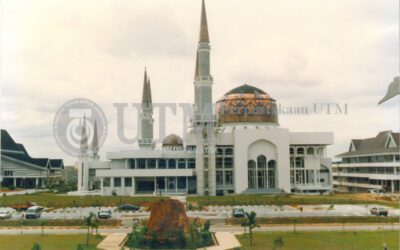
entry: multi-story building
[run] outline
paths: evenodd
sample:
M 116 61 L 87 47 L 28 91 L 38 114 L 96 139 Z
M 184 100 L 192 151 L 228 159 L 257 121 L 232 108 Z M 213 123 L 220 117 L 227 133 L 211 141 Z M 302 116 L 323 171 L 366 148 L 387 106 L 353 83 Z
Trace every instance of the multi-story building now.
M 227 193 L 257 193 L 300 192 L 305 193 L 314 192 L 330 192 L 332 186 L 331 163 L 326 154 L 326 146 L 333 143 L 333 132 L 300 132 L 294 133 L 279 126 L 277 105 L 275 100 L 263 90 L 246 84 L 232 89 L 216 102 L 216 112 L 212 100 L 212 88 L 214 80 L 210 72 L 210 44 L 205 5 L 203 0 L 201 15 L 200 34 L 195 65 L 194 88 L 194 109 L 189 133 L 185 136 L 185 140 L 174 134 L 167 136 L 163 141 L 161 148 L 157 148 L 153 139 L 153 112 L 150 83 L 146 71 L 144 77 L 142 103 L 140 118 L 140 136 L 137 149 L 119 150 L 107 153 L 108 161 L 100 161 L 98 157 L 98 148 L 96 134 L 89 151 L 87 144 L 81 146 L 81 156 L 76 164 L 78 171 L 78 194 L 96 194 L 107 195 L 113 194 L 124 195 L 149 193 L 158 194 L 180 194 L 219 195 Z M 84 120 L 82 134 L 86 136 Z
M 36 158 L 32 158 L 28 153 L 23 145 L 15 142 L 6 130 L 1 130 L 1 153 L 0 176 L 0 182 L 2 186 L 10 187 L 11 186 L 18 188 L 30 188 L 45 187 L 51 183 L 57 184 L 61 177 L 61 172 L 64 166 L 62 159 Z
M 338 155 L 342 162 L 333 163 L 333 181 L 335 190 L 342 192 L 366 192 L 370 190 L 381 190 L 387 192 L 398 192 L 400 187 L 400 139 L 400 134 L 389 131 L 385 131 L 379 133 L 376 137 L 363 139 L 353 139 L 350 144 L 348 152 Z

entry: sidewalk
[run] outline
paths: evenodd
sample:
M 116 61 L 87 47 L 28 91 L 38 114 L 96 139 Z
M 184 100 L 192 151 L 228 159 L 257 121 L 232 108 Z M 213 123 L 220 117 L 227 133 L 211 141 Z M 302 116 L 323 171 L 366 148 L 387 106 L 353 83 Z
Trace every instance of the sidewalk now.
M 325 224 L 324 225 L 318 224 L 296 225 L 296 231 L 357 231 L 396 230 L 400 230 L 400 224 L 397 223 L 392 225 L 386 224 L 382 226 L 382 224 L 365 224 L 361 225 L 353 224 L 348 224 L 344 225 L 338 224 L 331 225 Z M 44 234 L 84 234 L 88 231 L 86 228 L 72 227 L 44 227 Z M 271 225 L 253 229 L 255 231 L 285 231 L 287 232 L 294 231 L 294 225 Z M 217 232 L 223 232 L 242 233 L 245 229 L 240 226 L 224 226 L 212 226 L 210 231 Z M 117 227 L 113 228 L 99 228 L 98 232 L 102 234 L 121 233 L 129 233 L 132 229 L 129 227 Z M 0 228 L 0 235 L 21 235 L 21 228 Z M 42 234 L 42 230 L 41 227 L 31 227 L 22 229 L 22 234 Z

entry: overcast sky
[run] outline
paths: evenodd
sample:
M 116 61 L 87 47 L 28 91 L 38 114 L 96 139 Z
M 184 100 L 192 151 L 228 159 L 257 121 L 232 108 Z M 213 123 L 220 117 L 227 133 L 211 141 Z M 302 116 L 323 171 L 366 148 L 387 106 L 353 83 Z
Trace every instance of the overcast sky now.
M 151 78 L 153 102 L 193 103 L 193 80 L 196 48 L 199 32 L 201 0 L 133 0 L 119 1 L 41 0 L 31 1 L 5 0 L 2 5 L 1 50 L 2 107 L 1 116 L 1 127 L 8 130 L 16 141 L 24 144 L 33 157 L 65 158 L 67 165 L 74 161 L 59 149 L 53 137 L 52 129 L 54 116 L 61 105 L 71 99 L 80 97 L 92 100 L 99 104 L 106 114 L 109 124 L 108 136 L 101 151 L 103 160 L 106 151 L 129 146 L 118 141 L 116 129 L 116 111 L 112 103 L 130 102 L 140 102 L 144 68 L 146 64 Z M 376 103 L 385 95 L 387 87 L 399 70 L 399 3 L 395 0 L 338 0 L 332 1 L 310 0 L 207 0 L 208 22 L 212 49 L 211 68 L 214 79 L 213 94 L 214 101 L 233 88 L 246 83 L 261 88 L 285 107 L 303 106 L 310 107 L 315 103 L 328 103 L 348 104 L 348 114 L 332 115 L 321 114 L 305 115 L 279 115 L 280 125 L 293 131 L 333 131 L 335 136 L 335 144 L 329 147 L 328 154 L 333 156 L 347 150 L 351 138 L 371 137 L 384 130 L 398 130 L 398 101 L 392 100 L 380 106 Z M 127 113 L 126 134 L 133 137 L 137 131 L 136 112 L 131 108 Z M 182 121 L 171 114 L 168 118 L 167 131 L 182 134 Z

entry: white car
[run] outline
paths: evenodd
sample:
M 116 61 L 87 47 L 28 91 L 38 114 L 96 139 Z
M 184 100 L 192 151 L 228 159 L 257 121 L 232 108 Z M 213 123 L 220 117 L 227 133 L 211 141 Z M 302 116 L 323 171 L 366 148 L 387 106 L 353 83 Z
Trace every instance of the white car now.
M 1 210 L 0 213 L 0 219 L 7 219 L 11 218 L 12 214 L 13 213 L 9 210 Z
M 110 209 L 101 209 L 98 213 L 98 218 L 103 219 L 107 219 L 111 218 L 112 214 L 112 213 Z

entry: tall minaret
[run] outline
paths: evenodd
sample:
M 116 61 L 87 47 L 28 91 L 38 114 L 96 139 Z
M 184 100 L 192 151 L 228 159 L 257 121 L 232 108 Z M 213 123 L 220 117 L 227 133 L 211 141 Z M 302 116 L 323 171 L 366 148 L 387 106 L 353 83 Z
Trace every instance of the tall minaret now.
M 210 54 L 211 48 L 210 48 L 208 28 L 206 11 L 205 4 L 204 0 L 202 2 L 201 22 L 200 27 L 200 33 L 197 51 L 196 60 L 196 65 L 194 82 L 195 88 L 195 114 L 201 116 L 208 116 L 212 115 L 213 111 L 212 104 L 212 91 L 213 79 L 210 73 Z
M 152 98 L 151 93 L 150 80 L 147 75 L 147 71 L 145 68 L 144 77 L 143 88 L 142 99 L 142 103 L 140 117 L 140 133 L 139 146 L 142 148 L 154 148 L 155 146 L 153 139 L 153 119 L 152 117 L 153 113 Z
M 193 128 L 196 139 L 196 167 L 197 189 L 198 194 L 202 195 L 206 194 L 211 195 L 216 195 L 215 150 L 215 134 L 214 136 L 215 117 L 213 113 L 212 92 L 213 79 L 210 73 L 210 46 L 206 10 L 204 0 L 202 0 L 202 5 L 200 29 L 200 34 L 197 51 L 196 58 L 195 78 L 194 79 L 195 94 L 194 115 L 192 121 Z
M 82 193 L 89 190 L 89 172 L 88 143 L 88 137 L 86 125 L 86 118 L 84 114 L 83 120 L 81 124 L 82 125 L 80 145 L 80 153 L 78 161 L 76 162 L 76 166 L 78 170 L 78 191 Z
M 88 155 L 88 139 L 86 127 L 86 119 L 85 115 L 84 115 L 82 123 L 80 146 L 80 157 L 82 158 L 86 158 Z

